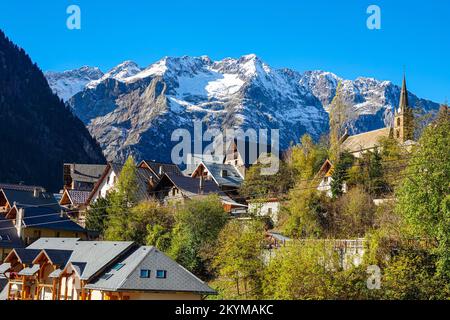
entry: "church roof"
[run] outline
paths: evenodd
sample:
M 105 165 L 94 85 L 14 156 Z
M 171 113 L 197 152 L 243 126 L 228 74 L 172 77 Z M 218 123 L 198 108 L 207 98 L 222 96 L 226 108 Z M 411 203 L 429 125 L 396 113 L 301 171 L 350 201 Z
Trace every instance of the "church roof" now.
M 403 80 L 401 92 L 400 97 L 399 110 L 400 112 L 404 112 L 409 106 L 408 97 L 408 93 L 406 83 L 406 77 L 404 74 Z
M 367 132 L 351 136 L 348 137 L 342 144 L 342 149 L 347 151 L 351 153 L 354 153 L 375 148 L 379 143 L 379 139 L 385 137 L 389 137 L 390 132 L 390 128 L 386 127 L 384 128 Z

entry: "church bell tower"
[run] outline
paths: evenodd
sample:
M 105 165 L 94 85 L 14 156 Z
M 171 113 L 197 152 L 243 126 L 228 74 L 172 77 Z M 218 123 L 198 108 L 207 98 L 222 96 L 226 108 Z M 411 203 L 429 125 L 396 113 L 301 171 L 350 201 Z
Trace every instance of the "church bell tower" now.
M 414 123 L 413 112 L 409 105 L 408 98 L 408 93 L 406 83 L 406 77 L 404 74 L 400 98 L 399 107 L 395 110 L 394 125 L 394 138 L 400 142 L 404 142 L 408 140 L 414 140 Z

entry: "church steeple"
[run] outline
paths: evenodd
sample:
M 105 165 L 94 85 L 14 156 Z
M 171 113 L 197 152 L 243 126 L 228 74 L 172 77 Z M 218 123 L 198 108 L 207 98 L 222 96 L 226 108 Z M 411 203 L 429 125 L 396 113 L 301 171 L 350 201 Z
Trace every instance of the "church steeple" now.
M 404 113 L 407 109 L 409 107 L 408 98 L 408 93 L 406 83 L 406 76 L 404 73 L 402 87 L 400 96 L 399 111 Z
M 406 77 L 404 73 L 402 87 L 400 95 L 399 107 L 395 110 L 394 125 L 394 132 L 395 138 L 401 142 L 404 142 L 408 140 L 413 140 L 414 136 L 414 122 L 412 109 L 409 107 L 407 86 L 406 85 Z

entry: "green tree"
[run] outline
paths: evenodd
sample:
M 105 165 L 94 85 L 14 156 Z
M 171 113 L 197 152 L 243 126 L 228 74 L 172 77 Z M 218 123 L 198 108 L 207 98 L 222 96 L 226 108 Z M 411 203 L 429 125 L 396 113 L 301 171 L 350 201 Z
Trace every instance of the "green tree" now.
M 413 235 L 434 240 L 438 243 L 434 252 L 440 256 L 437 262 L 438 272 L 450 278 L 450 212 L 448 202 L 450 187 L 449 183 L 450 179 L 450 117 L 447 109 L 440 113 L 436 121 L 425 129 L 416 149 L 412 153 L 410 161 L 405 171 L 406 176 L 403 183 L 398 192 L 398 201 L 397 212 L 405 217 Z
M 352 166 L 354 162 L 354 156 L 347 152 L 343 152 L 339 157 L 337 162 L 334 166 L 334 169 L 332 174 L 331 191 L 334 198 L 340 197 L 343 193 L 343 189 L 344 185 L 348 179 L 349 175 L 348 176 L 348 171 Z
M 105 198 L 98 198 L 89 208 L 86 213 L 86 227 L 88 230 L 98 232 L 102 236 L 107 226 L 108 216 L 108 209 L 111 205 L 111 200 L 109 195 Z
M 327 243 L 320 241 L 307 241 L 300 243 L 295 243 L 280 249 L 269 263 L 264 273 L 263 280 L 263 291 L 265 299 L 295 300 L 299 299 L 303 300 L 308 299 L 331 299 L 336 295 L 333 286 L 334 269 L 339 271 L 339 259 L 336 252 Z
M 329 157 L 332 163 L 336 163 L 339 159 L 341 154 L 340 141 L 345 132 L 345 126 L 348 119 L 348 107 L 346 103 L 342 94 L 342 83 L 339 83 L 337 88 L 336 93 L 330 105 L 329 119 L 330 131 L 330 144 Z
M 246 174 L 245 179 L 240 189 L 240 194 L 247 198 L 258 198 L 276 196 L 281 193 L 284 193 L 292 187 L 294 183 L 294 174 L 291 167 L 283 161 L 280 161 L 279 171 L 273 175 L 261 175 L 262 164 L 258 164 L 251 166 L 251 167 Z
M 350 188 L 348 192 L 334 202 L 333 207 L 334 212 L 333 216 L 336 222 L 335 235 L 342 238 L 350 238 L 363 237 L 367 231 L 371 229 L 374 223 L 375 207 L 372 199 L 370 195 L 364 191 L 363 187 L 358 186 Z
M 263 223 L 257 220 L 246 221 L 232 220 L 224 227 L 219 236 L 217 250 L 217 254 L 214 259 L 213 266 L 217 268 L 221 286 L 220 290 L 223 298 L 228 299 L 256 299 L 260 297 L 261 291 L 261 276 L 264 268 L 263 257 L 264 229 Z
M 175 225 L 171 247 L 169 251 L 171 256 L 178 262 L 195 274 L 200 275 L 209 276 L 211 258 L 211 250 L 215 247 L 218 236 L 220 232 L 228 220 L 228 216 L 224 210 L 219 198 L 215 195 L 211 195 L 203 198 L 195 199 L 188 201 L 177 209 L 175 213 Z
M 130 234 L 128 228 L 128 223 L 132 208 L 138 201 L 137 169 L 132 156 L 130 156 L 123 167 L 118 179 L 116 186 L 110 197 L 112 206 L 107 209 L 109 215 L 108 228 L 106 229 L 105 236 L 107 240 L 116 241 L 122 241 L 131 240 Z
M 161 206 L 157 201 L 145 201 L 138 204 L 131 209 L 127 220 L 127 230 L 126 232 L 128 240 L 134 241 L 142 245 L 146 244 L 155 246 L 162 251 L 166 251 L 168 248 L 167 239 L 170 235 L 174 224 L 174 218 L 173 213 L 169 208 Z

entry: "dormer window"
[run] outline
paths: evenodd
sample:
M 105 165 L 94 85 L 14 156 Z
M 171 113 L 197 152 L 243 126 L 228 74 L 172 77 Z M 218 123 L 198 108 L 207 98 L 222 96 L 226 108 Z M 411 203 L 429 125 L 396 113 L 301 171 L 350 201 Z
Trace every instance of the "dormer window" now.
M 150 270 L 146 269 L 141 269 L 140 272 L 140 278 L 150 278 Z
M 157 270 L 156 274 L 156 278 L 160 279 L 164 279 L 167 278 L 167 271 L 165 270 Z

